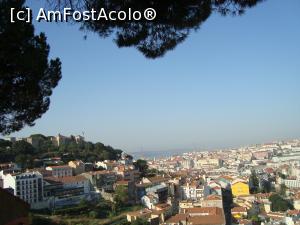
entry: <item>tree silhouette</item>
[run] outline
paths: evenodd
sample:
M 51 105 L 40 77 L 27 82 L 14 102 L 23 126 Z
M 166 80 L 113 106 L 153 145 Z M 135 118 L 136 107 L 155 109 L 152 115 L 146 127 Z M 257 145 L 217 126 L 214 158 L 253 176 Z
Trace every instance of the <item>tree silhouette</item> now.
M 91 20 L 82 22 L 81 29 L 97 33 L 102 37 L 114 36 L 114 40 L 119 47 L 135 47 L 144 54 L 147 58 L 156 58 L 164 55 L 168 50 L 172 50 L 180 43 L 186 39 L 191 31 L 199 29 L 202 23 L 206 21 L 211 14 L 215 12 L 224 15 L 241 15 L 246 9 L 254 6 L 264 0 L 162 0 L 80 0 L 47 0 L 55 9 L 60 10 L 64 7 L 70 7 L 76 10 L 89 10 L 94 9 L 98 11 L 103 8 L 109 11 L 115 10 L 118 11 L 127 11 L 129 7 L 133 10 L 143 11 L 148 8 L 152 8 L 156 10 L 156 18 L 151 21 L 145 19 L 137 21 L 122 21 L 118 20 L 112 21 L 107 21 L 103 20 L 95 21 Z
M 56 59 L 48 61 L 49 49 L 49 45 L 47 44 L 45 35 L 42 33 L 37 36 L 34 35 L 34 28 L 32 24 L 19 21 L 12 23 L 10 21 L 10 9 L 15 8 L 18 10 L 24 10 L 23 5 L 26 0 L 0 0 L 0 133 L 4 134 L 8 134 L 14 131 L 18 131 L 26 125 L 32 126 L 37 118 L 40 118 L 48 109 L 50 102 L 49 96 L 51 96 L 53 87 L 56 87 L 61 77 L 61 63 L 59 59 Z
M 26 125 L 33 126 L 35 120 L 41 117 L 49 108 L 51 94 L 61 78 L 61 64 L 60 59 L 48 60 L 49 46 L 46 41 L 46 36 L 42 33 L 36 36 L 34 34 L 34 28 L 32 24 L 19 21 L 10 23 L 10 9 L 15 7 L 16 11 L 24 10 L 23 4 L 26 0 L 0 0 L 0 124 L 0 133 L 5 134 L 20 130 Z M 45 0 L 51 5 L 51 9 L 60 10 L 64 7 L 70 7 L 75 10 L 89 10 L 94 9 L 98 11 L 103 7 L 108 11 L 120 11 L 129 9 L 143 11 L 148 8 L 152 8 L 156 10 L 157 17 L 150 21 L 144 19 L 137 21 L 122 21 L 118 20 L 112 21 L 101 20 L 97 21 L 90 20 L 81 22 L 81 29 L 87 32 L 98 33 L 100 37 L 113 36 L 116 43 L 119 47 L 135 47 L 147 57 L 152 58 L 160 57 L 186 39 L 191 31 L 199 29 L 202 23 L 206 21 L 212 13 L 219 13 L 223 15 L 240 15 L 247 9 L 264 0 L 147 0 Z

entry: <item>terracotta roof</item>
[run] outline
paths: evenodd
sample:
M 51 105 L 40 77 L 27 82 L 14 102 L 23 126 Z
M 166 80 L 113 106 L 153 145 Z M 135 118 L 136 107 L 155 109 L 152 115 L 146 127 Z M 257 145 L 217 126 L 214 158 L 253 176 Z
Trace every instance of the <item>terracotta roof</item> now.
M 186 214 L 177 214 L 173 216 L 166 221 L 166 223 L 179 223 L 181 221 L 186 221 L 188 217 L 188 215 Z
M 169 179 L 160 176 L 157 176 L 153 177 L 149 177 L 148 179 L 151 183 L 155 183 L 167 181 Z
M 53 169 L 57 168 L 61 168 L 72 169 L 70 166 L 66 165 L 60 165 L 58 166 L 46 166 L 50 168 L 55 168 Z
M 58 177 L 46 177 L 45 180 L 55 181 L 57 182 L 66 183 L 70 183 L 81 182 L 87 180 L 87 178 L 82 175 L 76 175 L 78 176 L 74 176 Z
M 270 197 L 273 193 L 259 193 L 255 194 L 255 197 L 258 198 L 265 198 L 266 199 Z
M 169 204 L 163 203 L 162 204 L 158 204 L 155 206 L 157 210 L 168 210 L 171 206 Z
M 300 210 L 288 210 L 287 213 L 289 215 L 300 215 Z
M 231 212 L 239 213 L 241 212 L 245 213 L 243 212 L 247 212 L 247 209 L 244 207 L 235 207 L 231 209 Z
M 223 214 L 223 210 L 221 208 L 215 207 L 196 207 L 194 208 L 190 208 L 186 209 L 185 213 L 186 212 L 188 214 L 202 214 L 215 215 L 219 215 Z
M 274 169 L 272 168 L 266 168 L 263 170 L 267 173 L 273 173 L 274 171 Z
M 219 225 L 224 224 L 226 223 L 224 217 L 222 216 L 208 215 L 210 216 L 196 216 L 190 217 L 188 218 L 188 222 L 193 225 Z
M 222 200 L 222 197 L 218 195 L 210 195 L 206 197 L 205 200 Z
M 271 212 L 267 213 L 267 216 L 273 219 L 274 220 L 280 220 L 284 218 L 286 216 L 282 213 L 274 212 Z
M 91 171 L 87 173 L 94 175 L 101 174 L 116 174 L 114 172 L 106 170 L 100 170 L 98 171 Z

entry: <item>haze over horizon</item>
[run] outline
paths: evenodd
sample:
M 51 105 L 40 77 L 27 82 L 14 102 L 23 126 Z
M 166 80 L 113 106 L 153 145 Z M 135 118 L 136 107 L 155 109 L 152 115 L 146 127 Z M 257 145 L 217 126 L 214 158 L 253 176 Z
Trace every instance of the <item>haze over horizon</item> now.
M 253 144 L 285 139 L 293 139 L 300 136 L 300 107 L 299 100 L 300 66 L 299 62 L 300 56 L 300 22 L 299 17 L 300 1 L 292 0 L 284 5 L 278 0 L 264 2 L 249 10 L 242 17 L 224 17 L 217 15 L 210 17 L 197 32 L 192 32 L 185 41 L 163 57 L 155 60 L 147 59 L 135 49 L 129 48 L 118 49 L 111 39 L 102 39 L 91 33 L 87 33 L 87 40 L 83 39 L 84 34 L 75 25 L 48 23 L 35 23 L 36 32 L 45 32 L 51 48 L 50 52 L 52 57 L 61 57 L 63 77 L 51 98 L 50 110 L 38 120 L 34 127 L 28 127 L 9 136 L 25 137 L 35 133 L 54 135 L 60 133 L 64 135 L 85 133 L 86 139 L 94 142 L 98 141 L 129 152 L 170 149 L 223 148 Z M 38 2 L 31 0 L 26 3 L 34 9 L 44 6 Z

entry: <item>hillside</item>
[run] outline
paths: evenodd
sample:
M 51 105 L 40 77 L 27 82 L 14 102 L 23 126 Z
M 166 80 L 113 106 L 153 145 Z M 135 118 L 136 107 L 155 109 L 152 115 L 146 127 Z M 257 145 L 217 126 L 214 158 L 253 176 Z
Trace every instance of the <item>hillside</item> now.
M 31 168 L 32 167 L 39 166 L 41 160 L 54 157 L 61 157 L 62 161 L 65 162 L 76 159 L 80 159 L 86 162 L 92 162 L 100 160 L 118 160 L 121 156 L 122 150 L 116 149 L 110 146 L 99 142 L 95 143 L 82 141 L 80 142 L 76 142 L 75 138 L 71 137 L 69 141 L 58 145 L 54 143 L 51 136 L 47 137 L 41 134 L 30 135 L 29 139 L 30 138 L 34 138 L 35 142 L 34 146 L 28 142 L 28 138 L 23 140 L 13 142 L 0 139 L 0 163 L 9 162 L 13 161 L 19 164 L 23 167 Z

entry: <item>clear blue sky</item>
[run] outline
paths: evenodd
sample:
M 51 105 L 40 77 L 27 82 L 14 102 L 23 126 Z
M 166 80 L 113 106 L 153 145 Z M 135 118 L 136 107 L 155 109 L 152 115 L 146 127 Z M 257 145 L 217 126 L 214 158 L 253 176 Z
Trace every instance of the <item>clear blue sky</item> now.
M 59 133 L 66 135 L 85 133 L 86 140 L 99 141 L 127 151 L 208 148 L 225 147 L 264 142 L 280 139 L 300 137 L 300 13 L 300 0 L 268 0 L 258 6 L 249 10 L 241 17 L 222 17 L 214 14 L 197 32 L 192 32 L 188 39 L 173 51 L 169 52 L 162 58 L 151 60 L 145 58 L 134 48 L 118 48 L 110 38 L 102 39 L 93 34 L 88 34 L 88 40 L 83 40 L 84 33 L 80 32 L 77 26 L 64 24 L 46 23 L 36 23 L 36 32 L 45 31 L 51 48 L 51 55 L 60 57 L 63 64 L 63 77 L 53 94 L 49 111 L 30 128 L 26 127 L 20 132 L 12 134 L 12 136 L 26 136 L 33 133 L 42 133 L 46 135 L 55 135 Z M 31 0 L 27 3 L 34 8 L 39 7 L 35 0 Z

